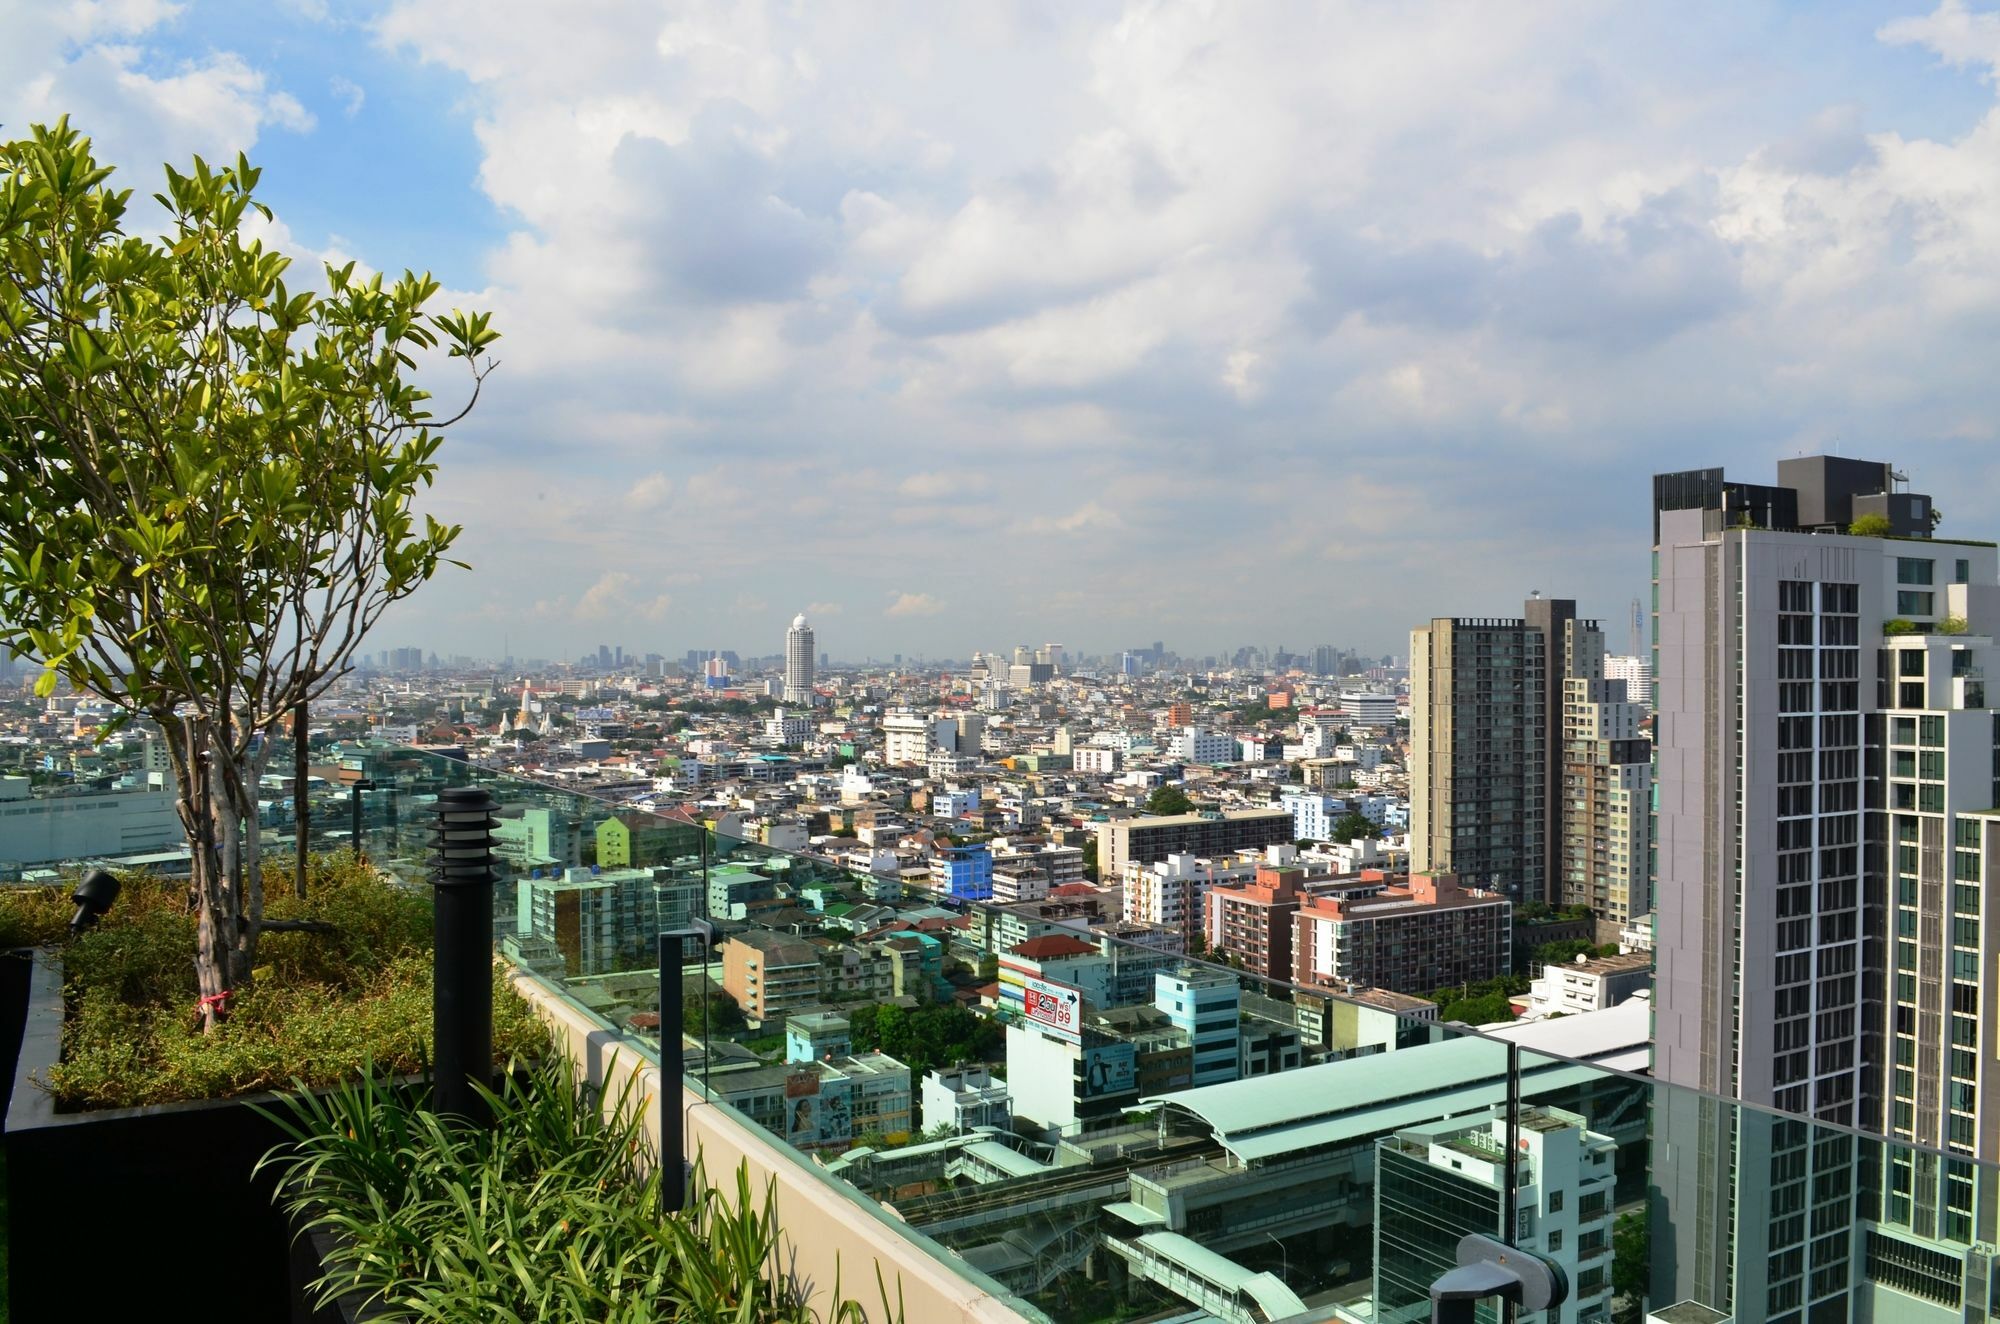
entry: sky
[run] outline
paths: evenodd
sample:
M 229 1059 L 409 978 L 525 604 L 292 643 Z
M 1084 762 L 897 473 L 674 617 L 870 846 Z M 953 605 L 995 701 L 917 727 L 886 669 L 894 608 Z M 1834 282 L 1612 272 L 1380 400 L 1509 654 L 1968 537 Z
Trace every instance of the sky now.
M 1153 642 L 1195 656 L 1251 644 L 1403 654 L 1409 626 L 1435 615 L 1512 615 L 1530 591 L 1576 598 L 1622 648 L 1629 601 L 1647 591 L 1650 474 L 1702 465 L 1769 482 L 1779 457 L 1826 452 L 1892 460 L 1938 500 L 1945 536 L 2000 537 L 2000 11 L 1983 3 L 1203 3 L 839 4 L 266 0 L 0 0 L 0 133 L 67 113 L 143 196 L 166 161 L 249 153 L 277 219 L 267 237 L 310 270 L 329 260 L 436 273 L 447 305 L 492 310 L 500 362 L 471 418 L 450 433 L 427 510 L 463 527 L 463 559 L 382 622 L 369 646 L 562 658 L 601 642 L 674 657 L 694 646 L 773 654 L 801 609 L 834 657 L 947 656 L 1050 640 L 1090 653 Z M 467 383 L 442 371 L 426 383 L 449 404 Z

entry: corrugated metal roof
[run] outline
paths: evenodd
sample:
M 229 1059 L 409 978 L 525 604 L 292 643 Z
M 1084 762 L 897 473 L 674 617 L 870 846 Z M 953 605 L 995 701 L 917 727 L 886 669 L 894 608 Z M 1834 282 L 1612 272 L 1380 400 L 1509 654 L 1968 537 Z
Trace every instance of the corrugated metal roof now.
M 1290 1071 L 1196 1088 L 1140 1101 L 1142 1105 L 1166 1102 L 1198 1114 L 1220 1133 L 1245 1134 L 1276 1126 L 1290 1126 L 1412 1096 L 1434 1094 L 1465 1083 L 1504 1074 L 1507 1055 L 1506 1045 L 1476 1036 L 1460 1036 L 1433 1044 L 1321 1064 Z
M 1405 1126 L 1481 1111 L 1506 1101 L 1506 1045 L 1469 1037 L 1142 1099 L 1140 1105 L 1163 1103 L 1192 1112 L 1211 1126 L 1218 1142 L 1243 1163 L 1383 1134 Z M 1523 1066 L 1524 1095 L 1586 1083 L 1604 1074 L 1594 1068 L 1533 1058 Z

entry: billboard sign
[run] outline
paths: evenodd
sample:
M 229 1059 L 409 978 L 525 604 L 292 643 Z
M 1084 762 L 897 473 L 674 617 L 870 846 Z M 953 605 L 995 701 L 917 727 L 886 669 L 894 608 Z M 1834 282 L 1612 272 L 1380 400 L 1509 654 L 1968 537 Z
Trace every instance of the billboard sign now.
M 1023 983 L 1024 1016 L 1027 1022 L 1056 1037 L 1071 1043 L 1081 1043 L 1081 994 L 1075 987 L 1027 975 Z
M 1084 1060 L 1085 1076 L 1081 1098 L 1092 1098 L 1136 1092 L 1136 1055 L 1134 1046 L 1128 1042 L 1118 1041 L 1085 1050 Z

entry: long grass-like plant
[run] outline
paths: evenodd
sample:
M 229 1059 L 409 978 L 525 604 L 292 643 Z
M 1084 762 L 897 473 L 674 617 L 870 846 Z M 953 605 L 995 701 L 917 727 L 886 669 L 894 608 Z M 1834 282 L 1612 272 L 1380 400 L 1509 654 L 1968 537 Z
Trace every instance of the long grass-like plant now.
M 507 1075 L 500 1090 L 487 1095 L 494 1120 L 490 1131 L 437 1116 L 422 1093 L 395 1087 L 376 1073 L 318 1096 L 300 1089 L 271 1117 L 290 1137 L 259 1163 L 278 1172 L 278 1198 L 302 1232 L 329 1233 L 332 1247 L 314 1291 L 322 1304 L 357 1293 L 385 1320 L 511 1324 L 647 1324 L 652 1321 L 729 1321 L 733 1324 L 818 1324 L 806 1287 L 790 1273 L 772 1185 L 757 1199 L 746 1167 L 737 1169 L 732 1200 L 706 1182 L 698 1164 L 688 1210 L 670 1217 L 660 1211 L 660 1174 L 642 1164 L 640 1115 L 628 1084 L 616 1099 L 607 1099 L 558 1058 Z M 834 1283 L 831 1324 L 866 1324 L 866 1312 Z M 901 1320 L 900 1301 L 894 1308 L 877 1269 L 884 1317 Z

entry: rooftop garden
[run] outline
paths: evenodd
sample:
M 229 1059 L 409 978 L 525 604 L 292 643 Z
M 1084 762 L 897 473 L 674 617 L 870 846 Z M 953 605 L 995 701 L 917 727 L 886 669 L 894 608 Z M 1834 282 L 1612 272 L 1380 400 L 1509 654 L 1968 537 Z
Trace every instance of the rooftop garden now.
M 106 917 L 62 948 L 65 1010 L 61 1060 L 44 1083 L 64 1109 L 98 1109 L 224 1098 L 298 1084 L 319 1087 L 351 1079 L 366 1068 L 414 1074 L 427 1066 L 432 1023 L 430 898 L 399 887 L 351 855 L 315 859 L 306 900 L 275 888 L 269 918 L 313 927 L 269 933 L 263 944 L 257 978 L 232 999 L 231 1014 L 209 1028 L 197 1010 L 196 927 L 184 883 L 148 877 L 129 878 Z M 0 897 L 0 949 L 62 942 L 73 910 L 68 886 L 10 890 Z M 547 1038 L 525 1005 L 495 975 L 495 1042 L 498 1061 L 541 1054 Z

